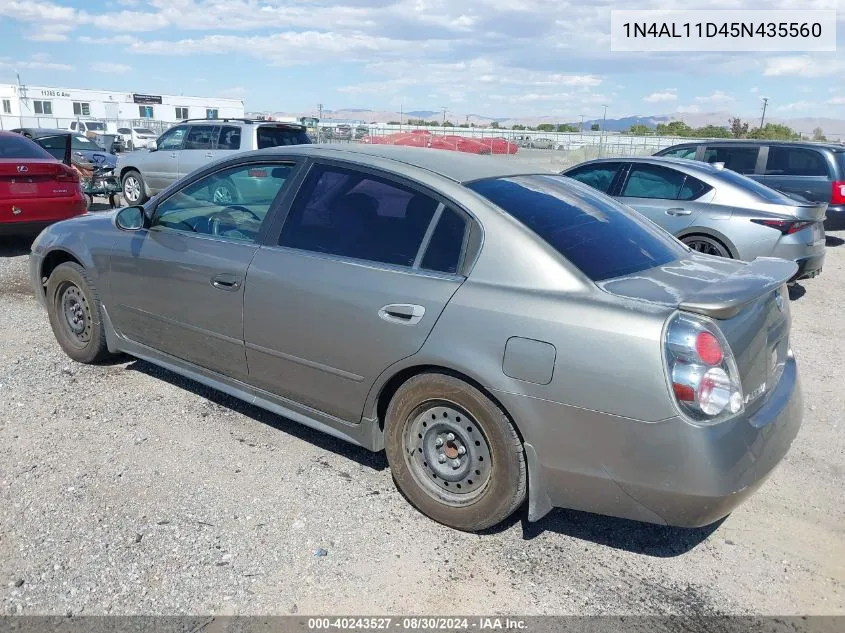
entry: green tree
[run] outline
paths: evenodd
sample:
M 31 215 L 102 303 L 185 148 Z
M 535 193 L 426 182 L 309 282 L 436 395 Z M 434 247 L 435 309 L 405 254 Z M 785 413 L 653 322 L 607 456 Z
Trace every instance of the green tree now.
M 463 128 L 468 128 L 471 126 L 467 123 L 462 123 L 461 125 L 460 123 L 458 127 Z
M 524 125 L 520 124 L 514 124 L 511 129 L 514 130 L 524 130 L 526 129 Z
M 813 130 L 813 141 L 827 141 L 826 137 L 823 132 L 823 128 L 817 127 Z
M 648 126 L 641 124 L 635 124 L 630 127 L 628 133 L 635 136 L 642 136 L 649 135 L 653 132 Z
M 700 128 L 696 128 L 693 132 L 693 136 L 704 138 L 731 138 L 732 134 L 729 130 L 722 126 L 708 125 Z
M 600 129 L 600 125 L 597 123 L 593 123 L 591 126 L 591 131 L 599 131 Z
M 494 121 L 490 123 L 489 127 L 493 129 L 499 129 L 499 123 L 496 121 Z
M 729 123 L 731 135 L 735 138 L 743 138 L 747 135 L 749 126 L 748 122 L 743 123 L 740 118 L 737 117 L 729 119 Z
M 540 131 L 546 132 L 550 132 L 554 131 L 555 127 L 553 124 L 547 123 L 542 123 L 537 126 L 537 130 Z
M 402 124 L 398 121 L 390 121 L 389 120 L 388 125 L 399 125 Z
M 692 135 L 693 129 L 688 126 L 684 121 L 672 121 L 667 124 L 662 123 L 658 123 L 655 130 L 655 133 L 660 136 L 676 136 L 683 137 Z
M 455 127 L 453 123 L 451 121 L 447 120 L 442 123 L 443 128 L 444 127 Z
M 780 124 L 766 123 L 763 128 L 756 128 L 750 132 L 748 136 L 755 139 L 776 140 L 795 140 L 800 139 L 800 134 L 785 125 Z
M 557 126 L 557 132 L 564 133 L 571 133 L 579 131 L 578 127 L 571 124 L 561 124 Z

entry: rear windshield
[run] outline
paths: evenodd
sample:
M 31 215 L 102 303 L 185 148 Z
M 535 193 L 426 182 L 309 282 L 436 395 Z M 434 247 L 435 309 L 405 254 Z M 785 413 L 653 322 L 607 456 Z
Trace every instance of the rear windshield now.
M 595 282 L 641 271 L 676 260 L 684 254 L 684 248 L 669 235 L 614 200 L 581 183 L 561 176 L 533 175 L 482 180 L 470 183 L 469 187 L 489 200 L 529 228 Z
M 756 196 L 764 202 L 772 204 L 782 204 L 790 205 L 795 204 L 795 200 L 751 178 L 738 173 L 732 170 L 726 168 L 722 170 L 715 172 L 716 176 Z
M 2 134 L 0 137 L 0 159 L 54 159 L 49 153 L 30 140 L 17 134 Z
M 145 128 L 135 128 L 135 131 L 137 134 L 154 135 L 154 133 L 152 130 Z
M 104 130 L 105 128 L 104 124 L 95 122 L 86 122 L 85 124 L 88 130 Z
M 259 126 L 257 130 L 257 148 L 262 149 L 272 147 L 302 144 L 307 144 L 311 142 L 305 130 L 301 128 L 282 127 L 270 126 Z

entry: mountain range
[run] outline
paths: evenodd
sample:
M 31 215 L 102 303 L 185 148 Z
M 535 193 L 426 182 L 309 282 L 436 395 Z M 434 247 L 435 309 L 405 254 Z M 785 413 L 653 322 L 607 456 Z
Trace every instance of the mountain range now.
M 641 124 L 653 128 L 659 123 L 680 120 L 693 128 L 714 125 L 727 127 L 734 114 L 725 110 L 703 113 L 643 114 L 608 119 L 603 123 L 607 131 L 620 131 L 629 129 L 632 125 Z M 401 113 L 393 111 L 375 110 L 360 108 L 346 108 L 334 110 L 323 110 L 323 120 L 363 121 L 367 123 L 387 123 L 393 121 L 405 121 L 409 118 L 442 121 L 443 110 L 414 110 Z M 534 126 L 544 123 L 559 124 L 567 123 L 580 127 L 580 119 L 573 120 L 565 116 L 500 117 L 469 113 L 465 114 L 447 112 L 447 119 L 456 125 L 466 123 L 486 127 L 495 122 L 504 127 L 510 127 L 515 124 Z M 812 135 L 815 128 L 821 128 L 828 140 L 845 140 L 845 119 L 816 117 L 788 118 L 771 116 L 766 118 L 766 122 L 783 124 L 805 135 Z M 291 117 L 316 116 L 315 112 L 253 112 L 248 115 L 262 114 L 277 117 Z M 593 123 L 602 123 L 602 119 L 584 119 L 582 128 L 588 131 Z M 749 122 L 752 128 L 759 125 L 759 120 L 740 117 L 744 121 Z

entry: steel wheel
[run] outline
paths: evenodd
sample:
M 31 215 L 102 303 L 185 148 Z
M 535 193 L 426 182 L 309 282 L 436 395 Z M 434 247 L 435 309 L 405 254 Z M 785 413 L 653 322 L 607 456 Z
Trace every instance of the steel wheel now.
M 425 403 L 414 412 L 413 419 L 407 426 L 404 440 L 408 466 L 416 481 L 434 498 L 450 506 L 461 506 L 472 502 L 482 494 L 489 479 L 492 464 L 490 447 L 486 438 L 473 418 L 450 403 Z
M 684 238 L 681 240 L 693 250 L 700 253 L 727 258 L 731 258 L 731 255 L 727 248 L 719 241 L 709 237 L 701 235 L 695 235 Z
M 63 317 L 61 322 L 69 341 L 76 347 L 83 348 L 91 341 L 92 331 L 92 322 L 90 306 L 80 288 L 70 282 L 64 282 L 59 288 L 56 294 L 59 310 L 57 310 Z
M 130 205 L 133 205 L 139 203 L 142 196 L 142 185 L 139 178 L 135 174 L 130 174 L 124 179 L 123 186 L 123 191 L 124 197 Z

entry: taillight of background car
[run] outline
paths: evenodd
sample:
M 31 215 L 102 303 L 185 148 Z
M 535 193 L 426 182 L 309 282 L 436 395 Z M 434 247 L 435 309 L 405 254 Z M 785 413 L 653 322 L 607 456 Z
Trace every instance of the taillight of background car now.
M 664 346 L 667 374 L 672 392 L 682 414 L 691 421 L 702 424 L 713 424 L 734 416 L 744 409 L 743 394 L 738 371 L 731 349 L 718 327 L 708 319 L 678 312 L 669 322 L 664 337 Z
M 830 205 L 841 205 L 845 204 L 845 181 L 834 181 L 832 184 L 831 200 Z

